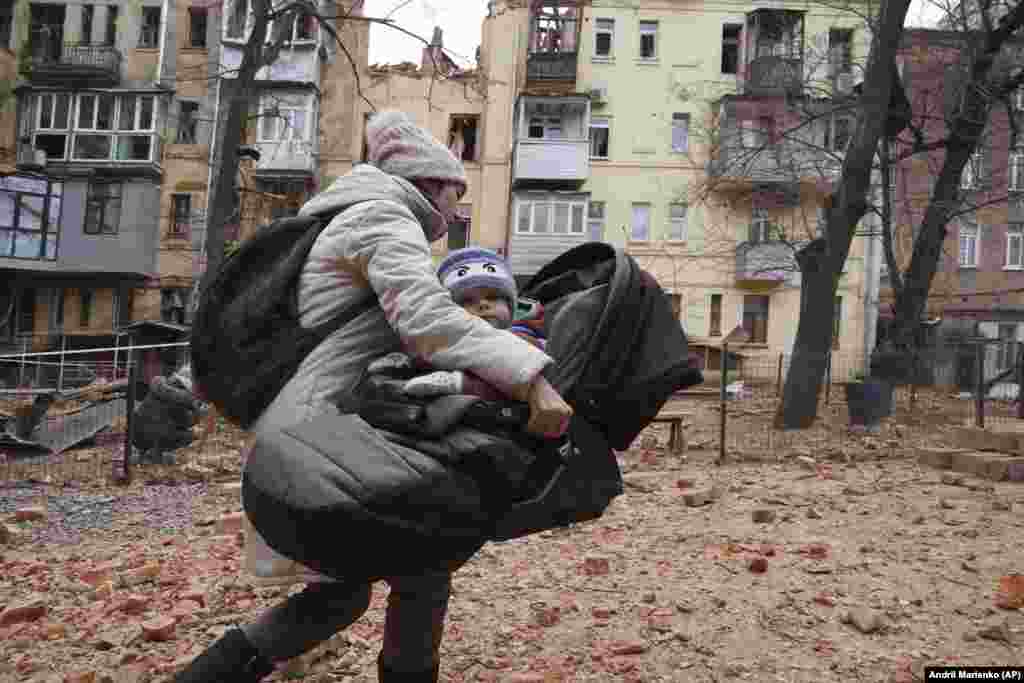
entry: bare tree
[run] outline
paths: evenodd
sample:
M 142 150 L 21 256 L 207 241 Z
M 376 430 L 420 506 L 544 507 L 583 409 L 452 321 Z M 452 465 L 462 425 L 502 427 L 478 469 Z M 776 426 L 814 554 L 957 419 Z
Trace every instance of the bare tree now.
M 1024 24 L 1024 2 L 1008 2 L 996 0 L 971 0 L 953 5 L 937 5 L 945 15 L 943 24 L 955 32 L 952 64 L 937 64 L 947 71 L 945 106 L 938 112 L 927 111 L 911 122 L 907 136 L 908 156 L 924 154 L 936 149 L 942 149 L 942 160 L 925 210 L 917 228 L 909 263 L 902 270 L 893 250 L 893 240 L 887 239 L 885 252 L 895 300 L 895 321 L 889 337 L 892 346 L 902 349 L 912 348 L 942 256 L 948 225 L 954 218 L 1007 199 L 1002 192 L 973 192 L 963 181 L 965 171 L 979 147 L 983 147 L 994 109 L 1006 108 L 1011 150 L 1018 144 L 1018 124 L 1009 98 L 1024 85 L 1023 52 L 1016 43 L 1021 37 Z M 942 124 L 936 137 L 928 140 L 929 117 L 938 119 Z M 983 171 L 972 166 L 966 170 L 978 180 Z

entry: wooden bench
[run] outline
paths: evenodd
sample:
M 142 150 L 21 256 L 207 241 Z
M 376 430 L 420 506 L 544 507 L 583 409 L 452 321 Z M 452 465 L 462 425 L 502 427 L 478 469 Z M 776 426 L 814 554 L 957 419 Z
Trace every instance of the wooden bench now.
M 686 443 L 684 430 L 685 422 L 688 418 L 692 417 L 692 413 L 676 409 L 668 408 L 661 411 L 652 421 L 654 423 L 666 423 L 670 424 L 670 429 L 669 450 L 674 453 L 680 455 L 685 454 L 686 448 Z

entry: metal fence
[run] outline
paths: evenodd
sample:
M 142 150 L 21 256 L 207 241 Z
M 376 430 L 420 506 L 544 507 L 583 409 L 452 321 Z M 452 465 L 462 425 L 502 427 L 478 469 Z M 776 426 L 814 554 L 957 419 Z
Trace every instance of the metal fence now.
M 961 425 L 983 426 L 1024 419 L 1024 404 L 1017 400 L 1024 381 L 1023 345 L 1018 341 L 972 338 L 924 348 L 907 355 L 877 356 L 866 369 L 862 354 L 835 350 L 803 361 L 825 367 L 814 423 L 805 429 L 785 430 L 777 426 L 793 361 L 792 354 L 749 351 L 747 347 L 722 348 L 705 371 L 705 384 L 677 394 L 675 403 L 687 416 L 687 447 L 718 452 L 719 458 L 734 455 L 756 459 L 794 450 L 804 451 L 821 449 L 838 454 L 868 437 L 870 445 L 893 451 L 925 444 L 942 445 L 948 434 L 942 427 Z M 886 390 L 881 401 L 889 404 L 876 429 L 864 427 L 852 412 L 847 392 L 859 393 L 856 387 L 866 380 L 881 380 L 891 389 L 891 401 Z M 854 401 L 854 414 L 859 414 L 859 399 Z
M 0 355 L 0 441 L 0 485 L 29 480 L 48 482 L 102 478 L 122 482 L 131 481 L 133 462 L 140 454 L 131 447 L 134 407 L 148 389 L 145 358 L 147 353 L 163 353 L 174 359 L 182 359 L 187 343 L 120 345 L 115 348 L 60 350 Z M 215 458 L 222 451 L 223 441 L 217 437 L 229 429 L 216 415 L 209 415 L 200 421 L 200 437 L 191 453 Z M 77 382 L 66 381 L 76 373 L 82 378 Z M 112 352 L 118 353 L 116 360 L 109 359 Z
M 121 480 L 132 477 L 131 438 L 133 405 L 146 389 L 143 356 L 145 352 L 181 353 L 184 343 L 117 347 L 117 361 L 104 357 L 111 349 L 70 350 L 0 355 L 0 367 L 14 364 L 18 385 L 0 387 L 0 484 L 29 479 L 101 477 Z M 779 430 L 775 424 L 794 359 L 789 354 L 751 353 L 742 347 L 738 353 L 727 351 L 705 373 L 705 383 L 676 396 L 688 417 L 685 431 L 688 448 L 761 459 L 796 449 L 815 456 L 821 452 L 841 454 L 855 442 L 863 447 L 864 431 L 852 426 L 846 384 L 856 384 L 866 376 L 861 355 L 834 350 L 813 361 L 825 365 L 825 380 L 818 398 L 815 424 L 803 430 Z M 1022 345 L 1016 341 L 976 339 L 919 350 L 892 391 L 891 408 L 871 446 L 889 450 L 941 442 L 943 431 L 936 426 L 981 425 L 1020 420 L 1024 406 L 1017 400 L 1022 384 Z M 214 415 L 200 420 L 199 437 L 179 464 L 197 457 L 199 461 L 237 455 L 240 450 L 227 442 L 240 434 Z M 60 384 L 74 369 L 95 379 L 83 385 Z M 664 426 L 655 425 L 634 445 L 643 448 L 646 440 L 659 439 Z

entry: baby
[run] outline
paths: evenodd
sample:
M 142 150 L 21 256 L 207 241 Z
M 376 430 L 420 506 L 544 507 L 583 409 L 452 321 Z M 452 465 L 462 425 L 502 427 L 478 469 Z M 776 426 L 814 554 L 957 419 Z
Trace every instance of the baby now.
M 439 266 L 438 277 L 457 303 L 470 313 L 485 320 L 495 327 L 508 330 L 543 349 L 543 308 L 541 303 L 526 299 L 518 300 L 515 281 L 505 261 L 495 252 L 477 247 L 470 247 L 451 252 Z M 468 394 L 491 400 L 500 400 L 509 398 L 471 372 L 457 371 L 436 371 L 408 380 L 404 386 L 405 393 L 411 396 L 426 397 L 454 394 Z M 374 373 L 394 369 L 416 367 L 417 363 L 404 353 L 392 353 L 370 364 L 369 372 Z

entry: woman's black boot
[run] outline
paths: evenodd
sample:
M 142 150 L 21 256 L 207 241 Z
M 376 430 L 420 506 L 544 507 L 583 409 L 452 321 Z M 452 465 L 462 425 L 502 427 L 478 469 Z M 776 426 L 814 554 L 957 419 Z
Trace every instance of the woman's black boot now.
M 233 628 L 207 649 L 173 679 L 173 683 L 256 683 L 271 673 L 274 669 L 273 665 L 261 655 L 239 628 Z
M 387 667 L 383 660 L 383 656 L 378 656 L 378 683 L 436 683 L 439 679 L 439 663 L 435 663 L 432 668 L 414 672 L 400 671 L 393 670 Z

